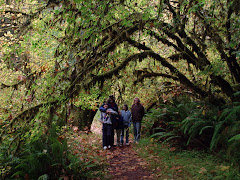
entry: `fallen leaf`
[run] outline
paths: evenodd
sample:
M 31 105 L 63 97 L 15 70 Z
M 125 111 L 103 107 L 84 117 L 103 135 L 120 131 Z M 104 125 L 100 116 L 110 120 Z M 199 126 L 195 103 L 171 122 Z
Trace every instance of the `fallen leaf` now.
M 225 166 L 221 165 L 220 168 L 221 171 L 224 171 L 229 169 L 231 167 L 229 166 Z
M 201 167 L 199 173 L 201 174 L 205 174 L 203 173 L 207 172 L 206 168 L 202 167 L 202 169 Z

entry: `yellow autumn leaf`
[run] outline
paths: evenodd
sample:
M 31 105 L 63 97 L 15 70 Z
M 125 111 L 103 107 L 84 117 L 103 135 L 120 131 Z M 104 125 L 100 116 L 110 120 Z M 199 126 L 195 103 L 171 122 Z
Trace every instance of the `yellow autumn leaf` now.
M 202 115 L 205 115 L 206 113 L 206 111 L 204 109 L 202 112 Z
M 221 171 L 224 171 L 229 169 L 231 167 L 229 166 L 225 166 L 221 165 L 220 168 Z

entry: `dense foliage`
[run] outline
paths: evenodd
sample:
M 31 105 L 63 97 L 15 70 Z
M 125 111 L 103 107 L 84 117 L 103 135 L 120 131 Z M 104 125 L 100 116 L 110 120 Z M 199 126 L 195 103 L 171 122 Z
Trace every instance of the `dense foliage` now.
M 103 101 L 110 93 L 114 93 L 120 103 L 125 102 L 129 104 L 134 96 L 140 96 L 145 106 L 150 107 L 157 103 L 167 102 L 169 98 L 184 94 L 200 99 L 206 103 L 211 103 L 217 109 L 237 101 L 239 97 L 240 70 L 239 53 L 239 2 L 235 0 L 222 1 L 198 0 L 181 0 L 173 1 L 167 0 L 151 1 L 141 0 L 135 1 L 127 0 L 105 1 L 69 0 L 57 1 L 10 0 L 0 1 L 1 23 L 0 32 L 1 56 L 0 67 L 1 94 L 0 117 L 0 139 L 4 146 L 0 151 L 12 157 L 22 154 L 28 143 L 35 143 L 34 138 L 40 139 L 43 130 L 50 131 L 54 125 L 61 127 L 72 119 L 75 115 L 70 113 L 73 106 L 78 107 L 82 127 L 91 125 L 92 118 L 87 119 L 84 123 L 84 117 L 93 117 L 99 103 Z M 237 111 L 239 107 L 232 104 L 228 109 L 224 108 L 224 112 L 215 125 L 214 108 L 211 117 L 203 120 L 193 115 L 183 122 L 184 132 L 190 134 L 191 139 L 202 130 L 201 134 L 213 127 L 213 140 L 210 148 L 216 147 L 219 141 L 219 135 L 225 128 L 229 113 Z M 229 134 L 228 138 L 234 136 L 230 142 L 235 142 L 239 137 L 234 130 L 233 134 Z M 194 121 L 202 125 L 196 126 L 190 124 Z M 194 106 L 189 109 L 185 108 L 184 111 L 189 112 Z M 0 169 L 6 169 L 6 165 Z
M 212 104 L 195 100 L 196 101 L 190 101 L 188 97 L 181 96 L 175 99 L 173 104 L 162 104 L 158 109 L 152 109 L 151 113 L 148 113 L 145 119 L 144 126 L 144 131 L 153 137 L 158 139 L 161 143 L 170 143 L 173 147 L 181 149 L 189 149 L 211 150 L 213 154 L 219 154 L 223 157 L 236 165 L 239 165 L 240 155 L 236 149 L 239 145 L 239 131 L 240 103 L 236 102 L 231 105 L 224 106 L 221 110 L 216 106 Z

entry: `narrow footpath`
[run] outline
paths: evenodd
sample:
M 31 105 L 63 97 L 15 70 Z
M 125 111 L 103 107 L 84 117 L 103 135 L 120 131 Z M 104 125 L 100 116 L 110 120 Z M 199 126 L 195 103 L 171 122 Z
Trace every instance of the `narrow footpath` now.
M 139 157 L 133 148 L 131 144 L 130 146 L 128 146 L 118 147 L 108 151 L 107 154 L 109 165 L 108 172 L 109 170 L 110 179 L 117 180 L 121 179 L 122 180 L 137 180 L 146 179 L 150 180 L 154 179 L 153 174 L 149 168 L 148 170 L 148 165 L 143 159 Z
M 125 145 L 121 147 L 115 147 L 109 150 L 101 150 L 100 156 L 107 158 L 107 161 L 109 165 L 108 167 L 107 174 L 107 179 L 116 180 L 141 180 L 145 179 L 149 180 L 156 179 L 154 175 L 146 161 L 139 157 L 133 147 L 134 145 L 131 141 L 132 138 L 130 134 L 130 145 L 128 146 Z M 98 134 L 98 142 L 101 142 L 101 123 L 100 125 L 98 121 L 95 121 L 92 125 L 92 129 L 91 129 L 94 134 Z M 116 143 L 116 138 L 115 141 Z

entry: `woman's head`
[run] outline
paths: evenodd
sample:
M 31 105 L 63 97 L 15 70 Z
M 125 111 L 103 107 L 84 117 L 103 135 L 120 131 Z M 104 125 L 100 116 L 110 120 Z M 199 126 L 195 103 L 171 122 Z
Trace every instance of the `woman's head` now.
M 108 103 L 106 102 L 104 102 L 103 106 L 106 110 L 108 107 Z
M 126 104 L 123 105 L 123 110 L 127 111 L 128 109 L 128 105 Z

